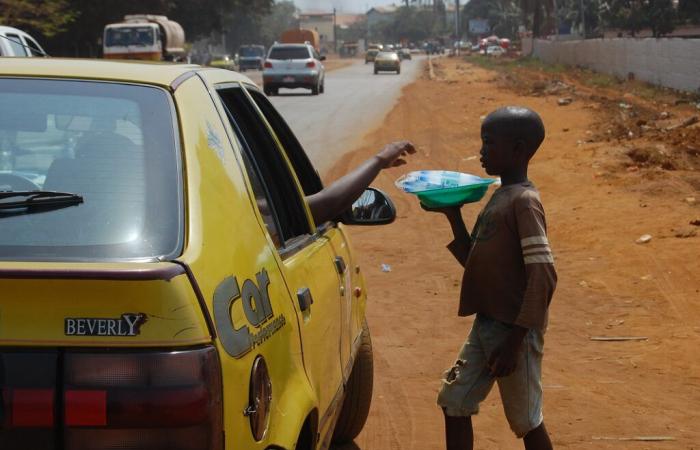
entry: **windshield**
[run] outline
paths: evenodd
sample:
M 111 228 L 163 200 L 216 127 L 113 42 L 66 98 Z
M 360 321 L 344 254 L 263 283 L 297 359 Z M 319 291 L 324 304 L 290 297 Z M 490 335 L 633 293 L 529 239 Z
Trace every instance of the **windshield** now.
M 173 107 L 167 93 L 159 88 L 100 82 L 13 79 L 0 79 L 0 191 L 60 191 L 82 196 L 83 203 L 55 210 L 29 211 L 0 209 L 0 260 L 22 260 L 67 261 L 171 258 L 180 253 L 183 222 L 179 157 L 175 136 Z
M 240 47 L 239 52 L 239 56 L 244 57 L 262 57 L 264 53 L 264 52 L 263 48 L 258 47 L 244 46 L 245 47 Z
M 145 26 L 140 26 L 138 27 L 120 27 L 108 28 L 105 33 L 105 42 L 107 47 L 118 46 L 127 46 L 131 45 L 142 46 L 152 46 L 155 42 L 155 37 L 154 28 Z
M 276 47 L 272 49 L 268 58 L 268 59 L 279 60 L 302 59 L 309 59 L 310 55 L 308 49 L 305 47 L 300 46 L 298 47 Z

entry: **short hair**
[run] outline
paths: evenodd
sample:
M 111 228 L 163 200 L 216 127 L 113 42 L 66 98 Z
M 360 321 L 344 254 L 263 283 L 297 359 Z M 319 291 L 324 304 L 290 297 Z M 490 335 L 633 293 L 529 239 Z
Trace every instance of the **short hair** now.
M 490 113 L 485 119 L 482 126 L 494 129 L 500 136 L 504 136 L 515 141 L 523 141 L 527 144 L 527 149 L 533 155 L 543 141 L 545 136 L 545 130 L 543 122 L 540 116 L 534 111 L 528 108 L 519 106 L 507 106 L 498 109 Z

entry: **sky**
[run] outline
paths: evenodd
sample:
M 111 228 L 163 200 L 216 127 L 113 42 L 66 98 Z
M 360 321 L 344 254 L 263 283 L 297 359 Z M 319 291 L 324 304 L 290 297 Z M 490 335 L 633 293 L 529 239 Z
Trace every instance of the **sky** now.
M 398 0 L 293 0 L 297 7 L 301 9 L 302 11 L 309 10 L 332 11 L 333 7 L 337 8 L 337 12 L 352 13 L 365 13 L 370 7 L 388 5 L 398 3 Z

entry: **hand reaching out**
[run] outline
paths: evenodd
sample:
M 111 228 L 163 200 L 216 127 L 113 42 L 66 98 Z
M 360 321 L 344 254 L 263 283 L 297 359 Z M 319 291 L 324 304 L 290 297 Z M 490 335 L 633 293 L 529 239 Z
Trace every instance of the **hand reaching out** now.
M 414 154 L 416 151 L 412 143 L 408 141 L 397 141 L 386 145 L 377 155 L 377 159 L 378 157 L 382 163 L 382 168 L 395 167 L 406 164 L 404 157 L 410 154 Z

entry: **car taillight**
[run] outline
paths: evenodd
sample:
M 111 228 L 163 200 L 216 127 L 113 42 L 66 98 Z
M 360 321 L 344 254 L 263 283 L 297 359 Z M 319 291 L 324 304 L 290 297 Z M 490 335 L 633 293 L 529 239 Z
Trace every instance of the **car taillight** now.
M 54 425 L 56 420 L 56 368 L 58 364 L 58 353 L 54 351 L 48 352 L 30 352 L 9 351 L 0 353 L 0 450 L 53 450 L 57 448 L 57 443 Z
M 264 68 L 273 68 L 273 66 L 271 62 L 267 61 L 264 64 Z
M 308 68 L 312 68 L 316 67 L 316 65 L 315 61 L 310 61 L 306 63 L 306 67 Z
M 64 390 L 63 395 L 65 450 L 92 450 L 113 449 L 154 450 L 158 449 L 181 450 L 223 450 L 222 410 L 220 365 L 214 348 L 208 347 L 202 349 L 170 352 L 106 353 L 72 352 L 66 354 L 64 366 Z

